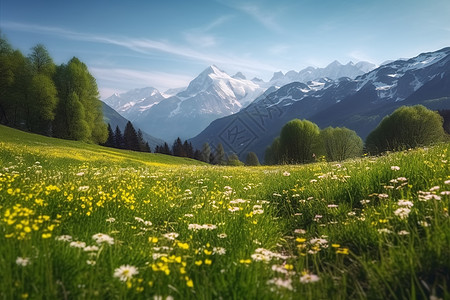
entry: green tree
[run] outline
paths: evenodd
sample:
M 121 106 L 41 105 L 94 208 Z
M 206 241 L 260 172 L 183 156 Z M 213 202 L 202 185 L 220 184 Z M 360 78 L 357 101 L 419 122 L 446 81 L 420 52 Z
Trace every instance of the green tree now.
M 271 145 L 266 149 L 265 154 L 264 160 L 265 164 L 270 165 L 279 164 L 283 163 L 281 155 L 280 140 L 279 136 L 275 138 Z
M 148 143 L 144 140 L 143 133 L 141 129 L 138 129 L 137 133 L 137 137 L 140 150 L 138 151 L 145 152 L 151 152 Z
M 386 151 L 398 150 L 428 145 L 442 141 L 445 135 L 443 127 L 443 120 L 439 113 L 429 110 L 420 104 L 415 106 L 403 106 L 394 111 L 391 115 L 385 117 L 380 123 L 369 135 L 366 140 L 366 148 L 372 154 L 377 154 Z
M 183 144 L 183 143 L 179 137 L 174 141 L 172 148 L 172 152 L 174 156 L 183 157 L 187 157 L 187 155 L 184 149 Z
M 320 144 L 320 138 L 319 140 L 320 131 L 319 127 L 315 124 L 307 120 L 294 119 L 285 124 L 280 133 L 280 142 L 281 156 L 284 161 L 288 163 L 306 163 L 314 161 L 314 158 Z
M 0 123 L 7 124 L 14 127 L 22 127 L 21 125 L 25 118 L 25 113 L 27 109 L 27 100 L 31 78 L 31 73 L 29 69 L 29 64 L 27 60 L 19 50 L 13 50 L 6 39 L 0 37 Z
M 250 166 L 259 166 L 260 164 L 259 160 L 255 152 L 249 152 L 246 157 L 245 165 Z
M 30 101 L 27 107 L 27 116 L 26 121 L 29 130 L 40 133 L 46 134 L 50 134 L 50 128 L 51 122 L 55 117 L 55 111 L 58 101 L 56 89 L 51 78 L 43 74 L 37 74 L 33 76 L 30 87 Z
M 11 46 L 5 37 L 0 33 L 0 123 L 6 124 L 9 122 L 8 113 L 7 113 L 9 106 L 8 104 L 10 96 L 8 94 L 10 86 L 14 83 L 14 72 L 13 65 L 11 61 L 13 50 Z
M 209 143 L 205 142 L 202 147 L 201 154 L 201 158 L 200 160 L 207 163 L 210 163 L 210 159 L 211 151 Z
M 66 108 L 67 112 L 66 117 L 66 121 L 68 125 L 66 139 L 85 141 L 87 141 L 89 137 L 89 127 L 87 123 L 84 118 L 85 110 L 82 104 L 79 100 L 78 95 L 73 91 L 69 96 L 66 102 Z
M 214 156 L 213 163 L 219 165 L 225 165 L 227 161 L 227 158 L 223 147 L 221 143 L 219 143 L 214 154 Z
M 192 143 L 191 143 L 186 140 L 185 141 L 183 144 L 183 149 L 186 155 L 186 157 L 193 158 L 194 156 L 194 152 L 193 148 Z
M 107 147 L 113 147 L 115 146 L 114 139 L 114 133 L 111 127 L 110 123 L 108 123 L 107 128 L 108 133 L 108 137 L 106 141 L 103 145 Z
M 94 78 L 89 72 L 85 64 L 74 57 L 69 61 L 67 65 L 62 65 L 57 68 L 55 79 L 60 100 L 55 121 L 55 136 L 64 138 L 67 134 L 69 130 L 69 124 L 65 121 L 69 112 L 66 110 L 67 101 L 71 93 L 75 93 L 84 109 L 84 115 L 79 117 L 85 121 L 88 127 L 88 141 L 96 143 L 102 143 L 106 141 L 107 137 L 107 127 L 103 120 L 102 105 L 99 96 L 97 85 Z
M 29 56 L 32 72 L 36 74 L 40 74 L 45 75 L 49 77 L 53 76 L 56 68 L 52 58 L 47 50 L 43 44 L 39 44 L 32 48 L 32 52 Z
M 125 147 L 123 136 L 123 135 L 119 127 L 120 126 L 116 126 L 114 134 L 114 140 L 115 148 L 122 149 L 126 148 Z
M 172 153 L 168 144 L 166 143 L 168 142 L 165 142 L 161 150 L 163 151 L 160 153 L 168 155 L 172 155 Z
M 344 127 L 340 128 L 336 128 L 328 127 L 321 131 L 320 134 L 324 151 L 328 160 L 331 161 L 341 161 L 350 158 L 356 157 L 361 155 L 363 151 L 363 142 L 361 138 L 357 135 L 355 131 L 349 129 Z
M 134 127 L 130 121 L 128 121 L 125 127 L 123 135 L 124 145 L 125 143 L 125 149 L 127 149 L 135 151 L 140 151 L 141 149 L 139 142 L 137 133 Z

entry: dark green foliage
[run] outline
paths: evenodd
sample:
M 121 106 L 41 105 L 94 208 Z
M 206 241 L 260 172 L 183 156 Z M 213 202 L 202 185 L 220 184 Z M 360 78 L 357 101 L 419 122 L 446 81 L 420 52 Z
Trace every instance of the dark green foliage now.
M 320 132 L 321 139 L 323 144 L 322 145 L 328 161 L 341 161 L 350 158 L 356 157 L 361 155 L 363 151 L 363 142 L 361 138 L 357 135 L 355 131 L 349 129 L 344 127 L 340 128 L 336 128 L 328 127 Z
M 120 129 L 117 125 L 115 130 L 114 137 L 114 147 L 120 149 L 125 149 L 125 147 L 124 138 Z
M 240 161 L 238 156 L 234 153 L 230 155 L 227 160 L 227 165 L 232 166 L 243 166 L 244 164 L 244 163 Z
M 265 159 L 265 164 L 270 165 L 272 165 L 282 163 L 281 158 L 280 142 L 280 138 L 278 137 L 276 138 L 275 138 L 272 144 L 267 148 L 265 152 L 265 156 L 264 161 Z
M 139 147 L 139 151 L 144 152 L 151 152 L 150 146 L 149 146 L 148 142 L 145 141 L 143 137 L 143 133 L 140 128 L 137 132 L 137 136 Z
M 196 149 L 194 152 L 194 154 L 193 158 L 196 160 L 197 160 L 201 161 L 202 159 L 202 155 L 200 150 Z
M 225 165 L 227 161 L 227 158 L 223 147 L 221 143 L 219 143 L 213 155 L 213 159 L 209 161 L 211 162 L 211 163 L 219 165 Z
M 191 143 L 188 143 L 187 139 L 183 144 L 183 149 L 186 155 L 186 157 L 191 158 L 195 157 L 194 156 L 194 151 L 193 147 Z
M 52 80 L 47 76 L 43 74 L 37 74 L 33 76 L 29 90 L 29 101 L 27 109 L 26 120 L 27 126 L 30 131 L 46 134 L 50 134 L 50 126 L 51 122 L 55 117 L 55 111 L 58 101 L 57 92 Z
M 183 143 L 179 137 L 174 141 L 172 148 L 172 152 L 174 156 L 183 157 L 187 157 L 187 155 L 184 149 L 183 144 Z
M 141 151 L 146 152 L 152 153 L 151 148 L 148 142 L 145 142 L 144 147 L 143 145 L 143 150 Z
M 443 126 L 444 130 L 448 136 L 449 134 L 450 136 L 450 110 L 446 109 L 448 110 L 439 110 L 439 113 L 443 119 Z
M 114 134 L 113 130 L 112 129 L 110 124 L 108 123 L 107 129 L 108 131 L 108 137 L 106 141 L 103 145 L 107 147 L 115 147 Z
M 280 135 L 280 147 L 282 160 L 287 163 L 306 163 L 314 161 L 315 152 L 319 144 L 319 138 L 320 130 L 318 126 L 310 121 L 295 119 L 287 123 L 282 129 Z
M 428 109 L 421 105 L 414 106 L 403 106 L 399 108 L 390 115 L 384 118 L 375 130 L 370 133 L 366 140 L 366 148 L 372 154 L 377 154 L 386 151 L 405 149 L 428 145 L 442 141 L 444 137 L 443 120 L 439 114 Z
M 207 163 L 210 163 L 211 150 L 209 145 L 206 141 L 206 143 L 204 143 L 201 151 L 200 160 Z
M 11 46 L 5 38 L 0 37 L 0 123 L 19 128 L 26 129 L 25 117 L 28 110 L 28 97 L 32 74 L 29 62 L 26 57 L 25 58 L 19 50 L 14 51 Z
M 125 127 L 124 131 L 123 136 L 125 147 L 125 149 L 136 151 L 140 151 L 140 144 L 138 138 L 137 133 L 132 124 L 129 120 Z
M 246 157 L 245 165 L 250 166 L 259 166 L 260 164 L 259 160 L 255 152 L 249 152 Z
M 168 155 L 172 155 L 172 153 L 168 144 L 165 142 L 161 149 L 162 153 L 161 151 L 160 153 Z

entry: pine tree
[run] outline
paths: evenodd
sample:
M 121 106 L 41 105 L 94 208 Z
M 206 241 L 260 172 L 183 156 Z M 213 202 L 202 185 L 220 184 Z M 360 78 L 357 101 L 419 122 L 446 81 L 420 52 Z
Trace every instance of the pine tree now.
M 225 165 L 227 161 L 227 158 L 223 147 L 221 143 L 219 143 L 215 152 L 214 157 L 214 163 L 218 165 Z
M 248 166 L 259 166 L 260 164 L 259 160 L 255 152 L 249 152 L 246 157 L 246 162 L 244 163 Z
M 124 142 L 125 146 L 126 149 L 136 151 L 140 151 L 140 145 L 138 139 L 137 133 L 132 124 L 129 120 L 125 127 L 123 137 Z
M 207 142 L 203 144 L 201 152 L 200 160 L 207 163 L 213 162 L 210 159 L 211 154 L 211 150 L 209 145 Z
M 145 144 L 143 148 L 143 151 L 146 152 L 151 153 L 151 151 L 152 153 L 151 148 L 148 142 L 145 142 Z
M 120 126 L 116 126 L 115 132 L 114 135 L 114 144 L 115 148 L 122 149 L 126 148 L 125 147 L 125 146 L 122 133 L 119 127 Z
M 103 145 L 107 147 L 114 147 L 115 145 L 114 137 L 114 133 L 112 129 L 110 124 L 108 123 L 107 129 L 108 131 L 108 137 L 106 141 Z
M 183 144 L 183 149 L 186 155 L 186 157 L 193 158 L 194 154 L 194 152 L 193 148 L 192 143 L 188 143 L 187 139 Z
M 178 137 L 174 142 L 172 148 L 172 152 L 174 156 L 182 157 L 186 157 L 187 156 L 185 151 L 183 147 L 183 144 L 180 138 Z
M 162 148 L 162 152 L 160 153 L 168 155 L 172 155 L 172 153 L 168 144 L 166 143 L 168 142 L 165 142 Z
M 147 152 L 151 152 L 149 151 L 148 142 L 147 144 L 143 137 L 143 132 L 139 128 L 137 132 L 137 137 L 140 150 L 138 151 Z

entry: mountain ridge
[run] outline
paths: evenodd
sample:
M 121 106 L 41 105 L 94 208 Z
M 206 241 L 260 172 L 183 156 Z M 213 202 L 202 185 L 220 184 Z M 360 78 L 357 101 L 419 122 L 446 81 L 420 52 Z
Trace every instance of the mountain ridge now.
M 226 151 L 238 153 L 241 159 L 245 158 L 246 153 L 250 151 L 256 152 L 262 162 L 265 149 L 279 133 L 284 124 L 294 118 L 307 119 L 317 124 L 322 128 L 329 126 L 344 126 L 354 130 L 364 139 L 370 131 L 374 129 L 382 118 L 402 105 L 422 104 L 433 109 L 450 109 L 450 47 L 433 52 L 423 53 L 407 60 L 398 60 L 379 67 L 354 79 L 342 78 L 325 82 L 321 89 L 306 89 L 308 85 L 296 82 L 286 85 L 249 105 L 246 109 L 234 115 L 216 120 L 200 134 L 190 140 L 195 147 L 200 147 L 202 143 L 207 142 L 214 148 L 218 143 L 222 143 Z

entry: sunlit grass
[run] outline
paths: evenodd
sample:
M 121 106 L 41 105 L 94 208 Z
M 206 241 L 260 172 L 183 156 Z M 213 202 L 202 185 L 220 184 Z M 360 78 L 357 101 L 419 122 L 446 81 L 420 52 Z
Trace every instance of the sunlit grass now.
M 256 167 L 215 167 L 162 155 L 136 153 L 30 135 L 0 127 L 0 270 L 0 297 L 4 299 L 36 298 L 53 299 L 96 299 L 172 297 L 178 299 L 405 299 L 437 297 L 448 299 L 450 282 L 450 222 L 448 213 L 450 196 L 449 144 L 339 163 L 322 163 L 300 166 Z

